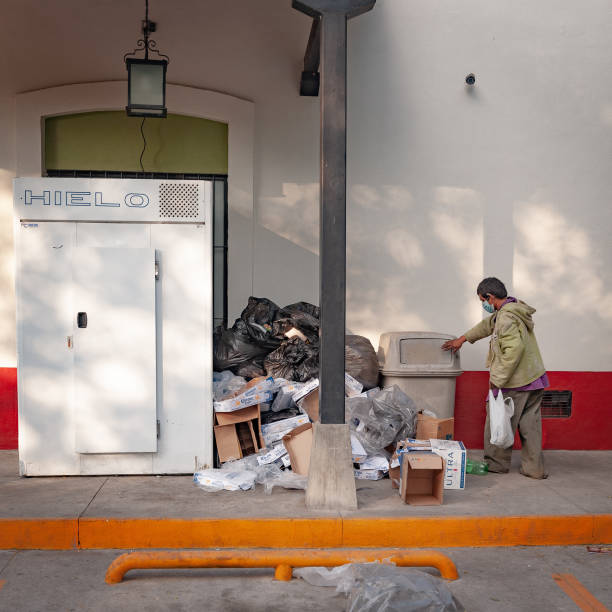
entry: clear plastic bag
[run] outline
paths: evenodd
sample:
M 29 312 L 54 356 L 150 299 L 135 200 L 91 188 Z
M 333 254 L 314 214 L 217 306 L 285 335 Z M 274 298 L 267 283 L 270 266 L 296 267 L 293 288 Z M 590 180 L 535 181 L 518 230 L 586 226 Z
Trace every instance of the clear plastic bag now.
M 277 472 L 267 472 L 262 482 L 265 494 L 271 495 L 274 487 L 280 487 L 289 489 L 306 490 L 307 487 L 308 477 L 301 475 L 289 470 L 280 470 Z
M 265 449 L 255 454 L 250 455 L 241 459 L 224 463 L 220 469 L 211 469 L 201 470 L 194 474 L 194 484 L 208 492 L 215 492 L 223 490 L 234 491 L 242 491 L 254 488 L 255 484 L 262 484 L 267 495 L 271 494 L 274 487 L 305 490 L 307 485 L 307 477 L 296 474 L 289 470 L 282 470 L 278 462 L 274 462 L 261 464 L 259 460 L 267 454 L 270 449 Z
M 253 488 L 255 484 L 256 472 L 244 469 L 235 470 L 229 469 L 212 469 L 200 470 L 194 474 L 194 484 L 208 492 L 215 492 L 223 490 L 232 491 L 245 491 Z
M 352 584 L 349 585 L 347 612 L 461 612 L 465 609 L 455 598 L 442 580 L 424 572 L 415 569 L 399 568 L 389 564 L 353 564 Z
M 386 447 L 402 439 L 414 436 L 416 427 L 417 409 L 415 403 L 398 386 L 393 385 L 367 397 L 360 396 L 355 398 L 349 398 L 346 402 L 347 419 L 351 429 L 359 439 L 369 455 L 377 454 Z
M 514 404 L 512 398 L 504 398 L 500 389 L 496 398 L 490 389 L 488 397 L 490 429 L 491 434 L 490 443 L 501 448 L 508 448 L 514 444 L 514 434 L 512 428 L 511 419 L 514 413 Z
M 332 568 L 314 567 L 294 569 L 294 575 L 315 586 L 336 587 L 336 593 L 344 593 L 348 596 L 347 611 L 352 612 L 461 612 L 465 609 L 454 597 L 443 580 L 416 569 L 400 568 L 390 563 L 355 563 Z
M 222 372 L 213 372 L 213 397 L 214 401 L 218 401 L 238 391 L 246 385 L 246 380 L 240 376 L 235 376 L 231 371 L 227 370 Z

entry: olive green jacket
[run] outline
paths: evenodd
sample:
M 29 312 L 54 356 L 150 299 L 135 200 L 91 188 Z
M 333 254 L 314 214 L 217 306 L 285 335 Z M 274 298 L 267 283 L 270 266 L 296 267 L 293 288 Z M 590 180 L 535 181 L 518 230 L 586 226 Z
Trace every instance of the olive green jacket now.
M 545 373 L 545 369 L 533 329 L 534 324 L 531 316 L 536 310 L 523 302 L 519 301 L 506 303 L 501 309 L 485 319 L 464 334 L 467 340 L 472 343 L 485 337 L 491 336 L 489 350 L 486 365 L 490 370 L 490 382 L 500 388 L 515 388 L 525 386 L 536 380 Z

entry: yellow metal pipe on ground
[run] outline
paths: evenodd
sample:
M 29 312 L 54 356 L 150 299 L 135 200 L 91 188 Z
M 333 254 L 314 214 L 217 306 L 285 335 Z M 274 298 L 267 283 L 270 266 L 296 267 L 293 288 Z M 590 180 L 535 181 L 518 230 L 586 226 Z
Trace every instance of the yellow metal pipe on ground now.
M 448 580 L 455 580 L 459 577 L 456 566 L 448 556 L 437 551 L 421 550 L 372 549 L 236 549 L 230 550 L 175 551 L 149 551 L 125 553 L 112 562 L 106 573 L 106 583 L 111 584 L 120 583 L 127 572 L 134 569 L 220 568 L 275 568 L 275 579 L 287 581 L 292 579 L 292 568 L 314 566 L 334 567 L 348 563 L 389 562 L 401 567 L 433 567 L 439 570 L 442 577 Z

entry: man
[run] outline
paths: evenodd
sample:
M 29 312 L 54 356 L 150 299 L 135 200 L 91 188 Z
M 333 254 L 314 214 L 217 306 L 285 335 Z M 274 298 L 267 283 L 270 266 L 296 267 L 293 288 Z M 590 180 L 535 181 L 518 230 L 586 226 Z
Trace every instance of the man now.
M 484 308 L 490 315 L 459 338 L 444 343 L 442 349 L 457 352 L 466 340 L 471 343 L 491 335 L 489 351 L 486 364 L 490 371 L 490 387 L 496 397 L 501 388 L 504 397 L 511 397 L 514 402 L 514 414 L 511 421 L 514 434 L 518 428 L 522 446 L 520 474 L 537 479 L 547 478 L 542 453 L 541 412 L 540 408 L 544 389 L 550 386 L 533 330 L 534 326 L 532 318 L 535 309 L 523 302 L 508 296 L 504 285 L 498 278 L 490 277 L 485 279 L 477 286 L 477 294 Z M 490 431 L 489 408 L 487 403 L 487 413 L 484 436 L 484 456 L 490 472 L 507 473 L 510 467 L 512 448 L 503 449 L 490 444 Z

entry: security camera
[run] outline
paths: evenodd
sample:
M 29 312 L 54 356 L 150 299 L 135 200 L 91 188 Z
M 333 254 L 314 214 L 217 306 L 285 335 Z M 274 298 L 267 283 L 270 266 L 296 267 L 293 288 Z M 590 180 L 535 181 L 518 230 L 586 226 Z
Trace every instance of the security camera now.
M 465 77 L 465 81 L 467 85 L 471 85 L 470 86 L 475 84 L 476 78 L 474 74 L 472 72 Z

